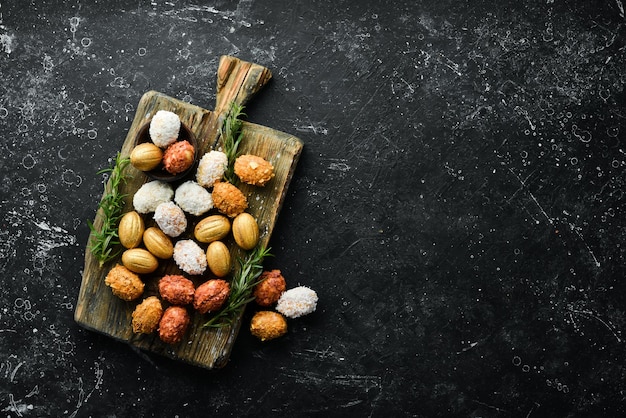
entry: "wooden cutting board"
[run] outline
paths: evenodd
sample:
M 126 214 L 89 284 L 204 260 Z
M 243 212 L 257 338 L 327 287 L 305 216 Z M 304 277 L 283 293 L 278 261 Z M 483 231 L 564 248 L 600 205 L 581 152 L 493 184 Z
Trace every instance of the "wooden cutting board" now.
M 134 335 L 131 328 L 131 315 L 136 305 L 145 297 L 158 294 L 157 281 L 165 274 L 183 274 L 172 260 L 161 262 L 158 270 L 152 274 L 141 276 L 146 285 L 143 297 L 136 301 L 126 302 L 114 296 L 104 282 L 107 273 L 120 259 L 113 260 L 100 267 L 98 261 L 86 245 L 84 269 L 74 317 L 77 323 L 86 328 L 129 343 L 141 349 L 206 368 L 219 368 L 226 365 L 241 325 L 241 313 L 231 325 L 217 329 L 202 327 L 209 317 L 189 309 L 191 316 L 191 324 L 182 342 L 175 345 L 168 345 L 160 341 L 157 334 L 147 335 Z M 155 91 L 146 92 L 140 101 L 133 121 L 120 151 L 121 157 L 128 157 L 133 148 L 135 135 L 144 123 L 159 110 L 169 110 L 179 115 L 182 122 L 191 128 L 197 138 L 200 155 L 221 146 L 220 128 L 232 100 L 243 105 L 271 78 L 271 72 L 267 68 L 228 56 L 222 56 L 217 74 L 217 97 L 215 110 L 211 111 L 181 101 Z M 294 136 L 255 124 L 244 122 L 243 127 L 244 138 L 240 147 L 241 152 L 260 156 L 274 164 L 275 176 L 264 188 L 241 184 L 237 185 L 248 198 L 249 207 L 247 211 L 257 219 L 261 233 L 259 245 L 267 247 L 303 146 L 302 142 Z M 132 197 L 142 184 L 150 180 L 144 173 L 137 170 L 129 164 L 124 173 L 131 178 L 122 187 L 121 192 L 128 195 L 124 212 L 132 210 Z M 177 239 L 193 239 L 192 232 L 195 224 L 200 218 L 188 217 L 188 231 Z M 246 254 L 233 244 L 231 237 L 226 240 L 234 259 Z M 197 285 L 209 279 L 209 272 L 201 276 L 188 277 Z M 100 229 L 103 220 L 99 210 L 94 221 L 95 228 Z M 147 227 L 153 224 L 150 213 L 143 216 Z M 195 179 L 195 172 L 184 180 Z

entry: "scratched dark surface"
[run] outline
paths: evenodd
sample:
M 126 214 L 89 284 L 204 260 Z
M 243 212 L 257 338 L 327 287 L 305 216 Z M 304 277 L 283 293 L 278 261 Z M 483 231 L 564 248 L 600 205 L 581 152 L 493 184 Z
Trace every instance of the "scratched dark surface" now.
M 0 412 L 7 417 L 369 416 L 374 417 L 621 417 L 626 413 L 625 169 L 626 95 L 626 25 L 623 0 L 453 1 L 181 1 L 0 1 L 0 398 Z M 269 67 L 275 78 L 247 108 L 248 120 L 299 136 L 306 144 L 271 243 L 275 255 L 265 266 L 281 269 L 291 287 L 302 283 L 317 290 L 320 300 L 316 313 L 290 322 L 288 336 L 262 344 L 243 327 L 226 368 L 212 372 L 141 352 L 75 325 L 73 318 L 88 231 L 104 181 L 95 171 L 107 166 L 122 144 L 141 95 L 150 88 L 212 110 L 215 100 L 215 74 L 220 54 L 228 54 Z

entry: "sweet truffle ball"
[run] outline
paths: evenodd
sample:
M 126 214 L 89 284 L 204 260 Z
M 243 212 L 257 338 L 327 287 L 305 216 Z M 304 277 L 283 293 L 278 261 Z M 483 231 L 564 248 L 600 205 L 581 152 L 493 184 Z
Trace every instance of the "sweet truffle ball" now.
M 284 292 L 279 299 L 276 306 L 276 310 L 289 318 L 295 318 L 309 314 L 315 311 L 318 300 L 318 297 L 315 291 L 305 286 L 300 286 Z
M 248 206 L 247 200 L 244 194 L 235 186 L 227 182 L 216 182 L 213 188 L 212 195 L 214 207 L 227 216 L 232 218 L 245 211 Z
M 195 153 L 195 149 L 187 140 L 176 142 L 168 146 L 164 152 L 162 160 L 165 170 L 171 174 L 178 174 L 183 172 L 190 168 L 194 161 Z
M 198 216 L 207 212 L 213 208 L 213 201 L 211 193 L 193 180 L 188 180 L 176 188 L 174 199 L 175 203 L 184 211 L 192 215 Z
M 156 180 L 143 184 L 137 191 L 133 197 L 133 205 L 136 211 L 143 214 L 154 212 L 157 206 L 165 202 L 171 201 L 174 195 L 174 191 L 171 185 L 165 182 Z
M 161 148 L 166 148 L 177 140 L 181 126 L 181 122 L 179 116 L 171 111 L 158 110 L 150 122 L 149 131 L 150 137 L 153 143 Z
M 176 306 L 170 306 L 164 312 L 159 323 L 159 336 L 162 341 L 168 344 L 175 344 L 181 341 L 190 323 L 190 315 L 184 307 Z
M 113 294 L 118 297 L 126 301 L 131 301 L 137 299 L 143 294 L 144 288 L 144 284 L 136 273 L 134 273 L 124 266 L 118 264 L 110 270 L 105 278 L 105 284 L 110 287 Z
M 158 282 L 159 293 L 164 300 L 174 305 L 186 305 L 192 303 L 194 297 L 195 287 L 192 281 L 181 275 L 164 275 Z
M 201 275 L 207 269 L 207 261 L 205 253 L 201 247 L 193 240 L 179 240 L 174 247 L 174 251 L 173 258 L 178 267 L 185 272 L 192 275 Z
M 177 237 L 183 233 L 187 226 L 187 219 L 182 209 L 172 201 L 168 201 L 160 204 L 156 208 L 153 218 L 163 232 L 170 237 Z
M 193 304 L 194 308 L 201 313 L 205 313 L 217 311 L 224 305 L 230 294 L 230 287 L 229 283 L 222 279 L 211 279 L 197 287 L 195 292 Z
M 254 295 L 256 303 L 266 307 L 276 303 L 282 294 L 286 289 L 286 282 L 279 269 L 275 269 L 270 271 L 264 271 L 259 278 L 259 282 L 254 289 Z
M 237 157 L 234 164 L 234 172 L 239 177 L 242 182 L 253 185 L 264 187 L 274 176 L 274 169 L 271 163 L 261 157 L 248 154 Z
M 271 340 L 285 335 L 287 331 L 287 323 L 285 318 L 279 313 L 271 311 L 259 311 L 252 317 L 250 328 L 250 332 L 256 337 L 263 341 Z
M 132 328 L 134 333 L 138 333 L 149 334 L 156 330 L 163 313 L 163 310 L 161 302 L 156 296 L 150 296 L 142 301 L 135 309 L 132 314 Z
M 224 152 L 212 150 L 204 155 L 200 160 L 197 167 L 196 180 L 201 186 L 209 188 L 214 186 L 215 182 L 221 180 L 228 165 L 228 158 Z

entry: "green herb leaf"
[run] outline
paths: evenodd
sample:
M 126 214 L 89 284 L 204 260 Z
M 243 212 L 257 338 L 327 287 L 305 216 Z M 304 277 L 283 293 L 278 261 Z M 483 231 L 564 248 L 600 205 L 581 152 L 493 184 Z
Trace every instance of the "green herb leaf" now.
M 269 249 L 258 246 L 244 259 L 238 258 L 240 268 L 235 274 L 231 282 L 231 292 L 226 305 L 208 321 L 204 325 L 204 327 L 219 328 L 232 324 L 241 311 L 245 308 L 246 304 L 254 300 L 252 293 L 253 288 L 259 283 L 258 278 L 263 271 L 263 261 L 265 257 L 272 256 Z
M 97 209 L 102 212 L 103 220 L 102 228 L 98 232 L 92 222 L 88 220 L 88 225 L 91 232 L 89 247 L 92 253 L 98 260 L 101 268 L 107 262 L 119 255 L 121 249 L 115 249 L 119 244 L 117 229 L 118 222 L 121 217 L 126 195 L 120 193 L 120 185 L 126 182 L 126 176 L 124 170 L 130 162 L 130 158 L 122 158 L 118 151 L 114 163 L 109 168 L 103 169 L 97 172 L 97 174 L 110 174 L 109 180 L 105 186 L 103 196 Z
M 231 183 L 236 182 L 236 177 L 234 173 L 234 163 L 239 154 L 238 153 L 239 146 L 243 137 L 241 130 L 243 122 L 240 117 L 246 115 L 243 112 L 244 107 L 232 101 L 228 112 L 222 125 L 221 132 L 222 140 L 224 147 L 224 153 L 226 154 L 228 161 L 228 165 L 224 175 L 225 180 Z

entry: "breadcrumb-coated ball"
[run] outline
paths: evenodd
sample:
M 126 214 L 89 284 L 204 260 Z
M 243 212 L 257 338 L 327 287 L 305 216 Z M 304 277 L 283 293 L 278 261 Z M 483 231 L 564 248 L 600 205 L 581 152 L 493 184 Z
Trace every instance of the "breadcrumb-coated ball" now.
M 258 311 L 252 318 L 250 326 L 250 332 L 256 337 L 263 341 L 271 340 L 282 336 L 287 333 L 287 320 L 279 313 L 271 311 Z
M 187 140 L 175 142 L 168 146 L 164 152 L 162 160 L 165 170 L 171 174 L 179 174 L 190 168 L 194 161 L 195 153 L 194 147 Z
M 118 264 L 110 270 L 105 278 L 105 284 L 110 287 L 113 294 L 118 297 L 126 301 L 131 301 L 140 297 L 143 293 L 145 285 L 137 274 L 131 271 L 123 265 Z
M 150 296 L 142 301 L 135 309 L 132 314 L 132 328 L 134 333 L 138 333 L 149 334 L 155 331 L 159 324 L 161 318 L 163 314 L 163 310 L 161 302 L 156 296 Z
M 274 176 L 274 167 L 270 162 L 259 156 L 249 154 L 245 154 L 240 156 L 235 160 L 234 169 L 235 174 L 239 177 L 242 182 L 253 185 L 264 187 Z
M 165 148 L 177 140 L 181 125 L 180 119 L 178 115 L 170 111 L 162 110 L 158 110 L 150 122 L 149 131 L 150 137 L 153 143 L 161 148 Z
M 193 302 L 195 287 L 192 281 L 181 275 L 164 275 L 158 282 L 159 293 L 164 300 L 174 305 L 186 305 Z
M 295 318 L 309 314 L 315 311 L 318 301 L 318 297 L 315 291 L 305 286 L 300 286 L 288 290 L 283 293 L 279 299 L 276 306 L 276 310 L 289 318 Z
M 245 211 L 248 206 L 247 200 L 244 194 L 235 186 L 227 182 L 216 182 L 213 187 L 212 195 L 214 207 L 227 216 L 232 218 Z
M 286 282 L 279 269 L 275 269 L 270 271 L 264 271 L 259 277 L 259 282 L 254 289 L 254 295 L 256 303 L 266 307 L 276 303 L 282 294 L 286 289 Z
M 175 244 L 173 258 L 178 267 L 185 272 L 192 275 L 199 275 L 205 272 L 208 265 L 204 250 L 193 240 L 180 240 Z
M 133 196 L 133 205 L 136 211 L 143 214 L 155 211 L 158 205 L 165 202 L 171 201 L 174 195 L 174 191 L 171 185 L 165 182 L 157 180 L 153 180 L 142 185 Z
M 228 165 L 228 159 L 225 153 L 220 151 L 213 150 L 203 155 L 198 164 L 196 175 L 196 180 L 201 186 L 209 188 L 213 186 L 217 181 L 221 180 Z
M 211 193 L 206 189 L 196 182 L 192 180 L 188 180 L 176 188 L 174 199 L 175 203 L 184 211 L 192 215 L 199 216 L 207 212 L 213 208 L 213 201 Z
M 175 344 L 181 341 L 190 323 L 190 316 L 188 312 L 184 307 L 178 306 L 170 306 L 164 312 L 159 323 L 159 336 L 162 341 L 168 344 Z
M 183 233 L 187 227 L 187 219 L 182 209 L 172 201 L 168 201 L 160 204 L 156 207 L 153 218 L 161 230 L 167 235 L 171 237 L 177 237 Z
M 193 305 L 196 310 L 203 314 L 219 310 L 224 305 L 230 294 L 230 287 L 229 283 L 222 279 L 211 279 L 199 286 L 195 291 Z

